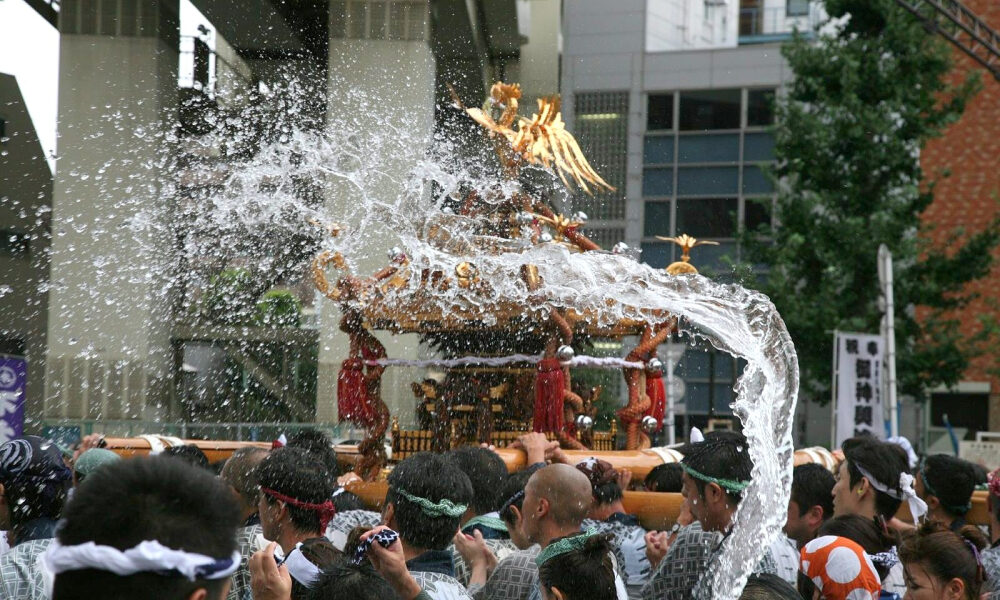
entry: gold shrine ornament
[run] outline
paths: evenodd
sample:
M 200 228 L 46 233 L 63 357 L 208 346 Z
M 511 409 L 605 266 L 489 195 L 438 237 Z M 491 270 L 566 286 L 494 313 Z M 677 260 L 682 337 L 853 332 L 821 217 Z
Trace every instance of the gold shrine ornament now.
M 682 250 L 682 255 L 681 260 L 673 263 L 666 267 L 667 273 L 671 275 L 690 274 L 697 274 L 698 270 L 690 263 L 690 250 L 698 246 L 705 245 L 720 245 L 716 241 L 699 240 L 686 234 L 675 237 L 654 236 L 659 240 L 672 242 L 678 245 Z

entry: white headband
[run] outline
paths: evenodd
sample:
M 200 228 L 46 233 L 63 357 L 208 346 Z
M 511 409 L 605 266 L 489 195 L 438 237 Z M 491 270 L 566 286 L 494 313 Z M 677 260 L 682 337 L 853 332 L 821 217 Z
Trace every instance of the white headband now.
M 301 551 L 301 541 L 289 554 L 282 564 L 286 566 L 290 575 L 301 584 L 307 588 L 312 588 L 321 575 L 321 569 L 307 558 Z
M 144 541 L 132 548 L 123 551 L 113 547 L 88 542 L 80 545 L 62 546 L 54 539 L 40 560 L 43 567 L 54 575 L 64 572 L 85 569 L 94 569 L 112 573 L 123 577 L 145 572 L 166 574 L 176 572 L 191 581 L 202 579 L 214 580 L 229 577 L 240 567 L 241 555 L 237 550 L 228 558 L 218 559 L 203 555 L 168 548 L 156 541 Z
M 914 478 L 911 474 L 904 472 L 900 473 L 899 488 L 902 493 L 883 484 L 873 477 L 870 473 L 857 463 L 851 463 L 856 467 L 863 477 L 865 477 L 873 488 L 888 495 L 894 499 L 907 502 L 915 524 L 929 511 L 926 503 L 922 499 L 918 497 L 913 486 Z

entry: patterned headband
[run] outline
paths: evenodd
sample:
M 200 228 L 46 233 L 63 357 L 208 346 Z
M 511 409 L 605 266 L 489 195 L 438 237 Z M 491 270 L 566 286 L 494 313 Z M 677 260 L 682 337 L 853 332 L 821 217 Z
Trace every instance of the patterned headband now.
M 597 529 L 590 529 L 584 533 L 577 535 L 568 536 L 550 544 L 538 554 L 535 560 L 537 566 L 540 567 L 545 563 L 555 557 L 574 551 L 582 549 L 590 538 L 597 534 Z
M 149 572 L 164 575 L 178 574 L 191 581 L 201 579 L 214 580 L 227 578 L 238 569 L 242 557 L 237 550 L 229 557 L 220 559 L 167 547 L 154 540 L 143 541 L 139 545 L 123 551 L 113 547 L 89 542 L 77 545 L 63 546 L 54 539 L 41 559 L 46 569 L 55 575 L 72 570 L 93 569 L 108 572 L 124 577 L 144 572 Z
M 751 481 L 742 481 L 719 478 L 712 477 L 704 474 L 696 470 L 685 463 L 681 462 L 681 466 L 688 475 L 695 478 L 708 483 L 715 483 L 727 491 L 735 493 L 742 493 L 749 485 Z
M 398 487 L 394 487 L 395 492 L 404 498 L 420 507 L 421 511 L 426 515 L 433 518 L 444 517 L 454 518 L 461 517 L 469 507 L 465 504 L 454 503 L 446 498 L 438 502 L 434 502 L 426 498 L 416 496 Z

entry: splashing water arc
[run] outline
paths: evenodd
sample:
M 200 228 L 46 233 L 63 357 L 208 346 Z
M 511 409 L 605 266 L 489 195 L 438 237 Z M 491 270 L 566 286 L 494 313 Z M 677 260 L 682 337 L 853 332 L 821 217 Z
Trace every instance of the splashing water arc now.
M 487 236 L 482 233 L 485 215 L 455 215 L 447 206 L 471 190 L 488 204 L 523 191 L 523 181 L 506 179 L 460 151 L 451 141 L 394 128 L 389 120 L 366 114 L 362 123 L 349 116 L 319 132 L 292 131 L 231 172 L 221 193 L 210 198 L 211 206 L 201 217 L 203 226 L 217 232 L 216 243 L 266 225 L 271 231 L 302 232 L 308 222 L 343 224 L 342 234 L 321 241 L 323 251 L 341 253 L 347 270 L 363 276 L 386 264 L 384 251 L 398 245 L 405 253 L 410 265 L 385 292 L 384 303 L 411 301 L 421 291 L 421 271 L 452 273 L 463 263 L 472 263 L 493 298 L 518 298 L 535 319 L 544 319 L 552 310 L 570 307 L 607 326 L 626 318 L 659 324 L 665 312 L 683 319 L 685 332 L 745 360 L 747 365 L 738 382 L 734 413 L 742 422 L 754 464 L 753 479 L 738 509 L 732 533 L 726 537 L 717 565 L 702 577 L 694 597 L 738 598 L 743 582 L 759 560 L 782 526 L 782 520 L 790 493 L 793 453 L 791 426 L 800 381 L 795 351 L 783 321 L 766 295 L 738 286 L 719 284 L 699 275 L 670 275 L 626 255 L 600 251 L 577 252 L 565 244 Z M 441 314 L 478 312 L 482 301 L 458 285 L 421 296 Z M 570 204 L 568 192 L 550 171 L 534 167 L 526 174 L 536 178 L 556 206 Z M 305 202 L 295 194 L 295 182 L 313 181 L 323 188 L 325 201 L 320 205 Z M 523 265 L 536 265 L 542 288 L 529 292 L 519 274 Z

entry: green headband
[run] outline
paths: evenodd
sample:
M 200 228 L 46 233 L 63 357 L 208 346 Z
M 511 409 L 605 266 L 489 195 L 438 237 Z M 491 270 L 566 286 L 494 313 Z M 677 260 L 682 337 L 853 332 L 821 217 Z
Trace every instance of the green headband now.
M 717 478 L 706 475 L 696 470 L 685 463 L 681 462 L 681 466 L 688 475 L 708 483 L 714 483 L 726 490 L 733 493 L 742 493 L 749 485 L 751 481 L 741 481 Z
M 463 531 L 477 525 L 481 525 L 499 531 L 508 531 L 506 523 L 499 518 L 482 515 L 480 516 L 475 516 L 463 525 L 462 529 Z
M 551 559 L 570 552 L 582 549 L 585 545 L 589 538 L 597 534 L 597 529 L 590 529 L 579 535 L 568 536 L 548 545 L 545 549 L 543 549 L 535 559 L 535 563 L 539 567 Z
M 935 490 L 930 484 L 926 474 L 926 463 L 920 465 L 920 476 L 924 486 L 926 495 L 937 497 L 940 502 L 940 497 Z M 971 508 L 971 502 L 963 506 L 954 506 L 946 505 L 942 502 L 941 506 L 942 506 L 951 513 L 959 515 L 965 515 Z
M 456 518 L 462 516 L 468 508 L 466 504 L 458 504 L 454 503 L 447 498 L 435 503 L 426 498 L 413 495 L 400 488 L 396 487 L 395 492 L 404 498 L 420 507 L 421 511 L 426 515 L 433 518 L 442 517 Z

